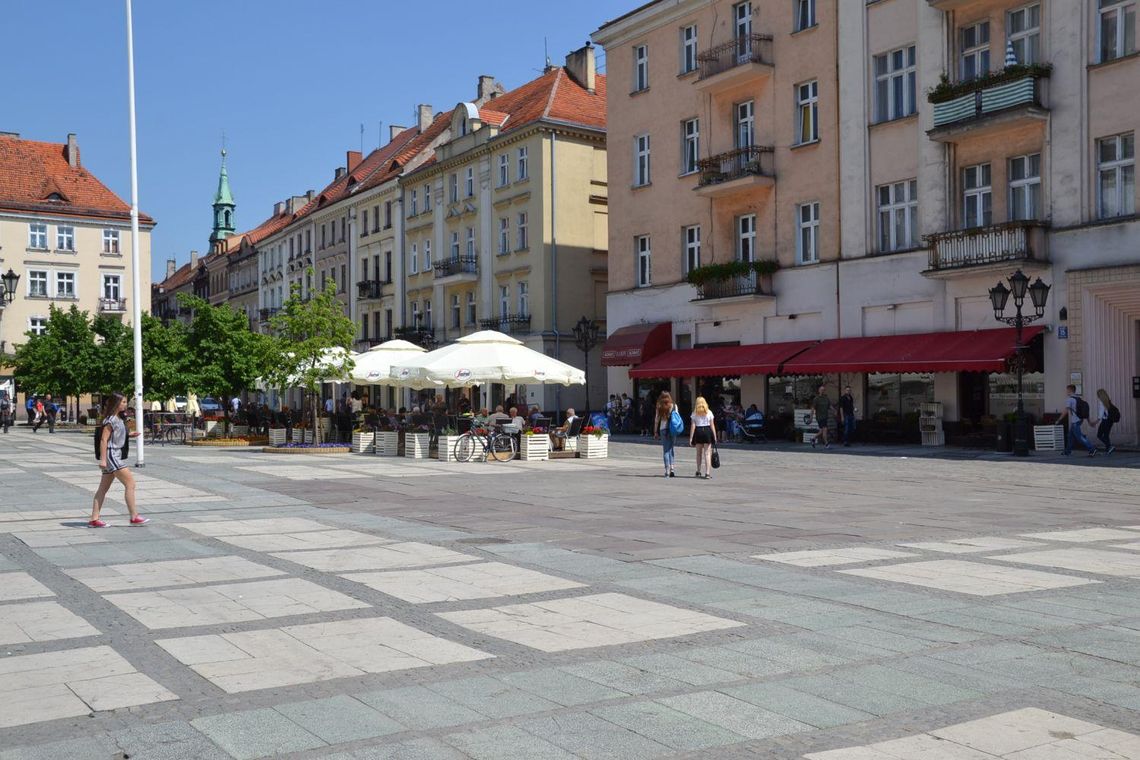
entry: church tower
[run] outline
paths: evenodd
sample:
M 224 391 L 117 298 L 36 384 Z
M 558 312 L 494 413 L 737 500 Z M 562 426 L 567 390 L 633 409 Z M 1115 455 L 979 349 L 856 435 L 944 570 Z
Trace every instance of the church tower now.
M 213 203 L 213 228 L 210 237 L 211 248 L 216 243 L 236 233 L 234 215 L 235 205 L 230 188 L 226 166 L 226 158 L 227 152 L 224 147 L 221 151 L 222 160 L 217 191 Z

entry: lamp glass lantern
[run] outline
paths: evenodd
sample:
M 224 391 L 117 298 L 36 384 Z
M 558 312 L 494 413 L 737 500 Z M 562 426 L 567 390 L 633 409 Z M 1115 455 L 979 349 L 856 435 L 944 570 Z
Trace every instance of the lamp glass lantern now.
M 1008 300 L 1011 290 L 1006 287 L 1004 283 L 999 281 L 997 285 L 989 290 L 989 294 L 994 312 L 996 318 L 1000 319 Z
M 1039 276 L 1029 288 L 1030 297 L 1038 316 L 1044 315 L 1044 313 L 1048 297 L 1050 290 L 1050 286 L 1042 281 Z
M 1029 284 L 1029 279 L 1019 268 L 1014 274 L 1009 277 L 1010 286 L 1015 306 L 1019 307 L 1023 304 Z
M 0 276 L 0 295 L 5 303 L 13 303 L 15 296 L 17 287 L 20 277 L 11 267 L 7 272 Z

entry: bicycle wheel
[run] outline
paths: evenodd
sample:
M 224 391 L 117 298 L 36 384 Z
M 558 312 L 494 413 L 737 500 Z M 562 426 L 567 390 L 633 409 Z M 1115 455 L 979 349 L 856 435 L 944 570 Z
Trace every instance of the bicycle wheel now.
M 458 462 L 470 462 L 475 452 L 475 442 L 473 433 L 467 432 L 460 436 L 455 445 L 455 457 Z
M 166 431 L 165 438 L 166 442 L 174 444 L 185 444 L 185 430 L 180 426 L 170 428 Z
M 515 445 L 513 437 L 505 433 L 499 433 L 491 436 L 490 447 L 490 454 L 496 461 L 503 462 L 509 461 L 515 457 Z

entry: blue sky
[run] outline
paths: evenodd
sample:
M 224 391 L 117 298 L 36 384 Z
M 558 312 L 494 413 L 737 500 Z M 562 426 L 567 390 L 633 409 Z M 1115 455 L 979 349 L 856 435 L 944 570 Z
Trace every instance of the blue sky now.
M 134 0 L 134 17 L 141 209 L 159 221 L 152 238 L 153 274 L 161 276 L 166 258 L 187 261 L 190 249 L 206 250 L 211 220 L 210 204 L 216 188 L 221 136 L 225 131 L 231 184 L 237 203 L 237 227 L 247 230 L 270 215 L 274 201 L 328 184 L 347 151 L 360 148 L 360 123 L 365 124 L 364 151 L 377 147 L 378 123 L 410 125 L 416 103 L 429 103 L 438 111 L 474 96 L 478 74 L 492 74 L 510 89 L 540 74 L 545 37 L 554 64 L 583 43 L 600 24 L 639 5 L 643 0 L 592 0 L 588 3 L 497 0 L 489 5 L 443 0 L 428 4 L 367 0 L 174 0 Z M 29 139 L 64 142 L 69 131 L 77 133 L 84 165 L 129 203 L 129 162 L 124 1 L 120 0 L 5 0 L 3 14 L 7 35 L 4 54 L 9 63 L 0 110 L 0 131 L 14 131 Z

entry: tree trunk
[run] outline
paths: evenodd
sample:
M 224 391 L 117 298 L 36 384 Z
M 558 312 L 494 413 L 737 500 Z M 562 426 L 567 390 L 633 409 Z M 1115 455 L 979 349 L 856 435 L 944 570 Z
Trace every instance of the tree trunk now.
M 322 441 L 321 436 L 322 431 L 321 428 L 319 412 L 319 395 L 315 393 L 312 394 L 313 402 L 312 406 L 313 414 L 313 428 L 314 434 L 313 439 L 314 443 L 319 445 Z

